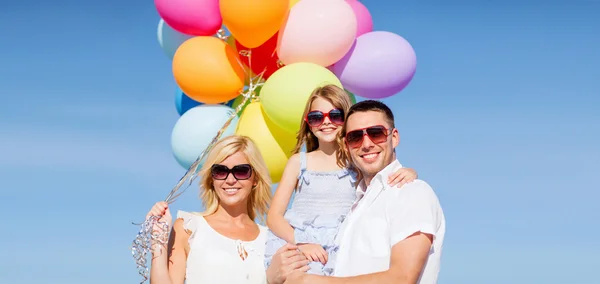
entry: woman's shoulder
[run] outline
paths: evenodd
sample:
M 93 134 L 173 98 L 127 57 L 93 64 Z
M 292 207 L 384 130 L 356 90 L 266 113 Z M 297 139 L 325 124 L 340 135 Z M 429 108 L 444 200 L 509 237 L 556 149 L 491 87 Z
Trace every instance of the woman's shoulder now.
M 268 236 L 269 228 L 266 226 L 259 223 L 256 223 L 259 229 L 259 235 L 256 239 L 255 241 L 262 242 L 264 243 L 266 240 Z
M 185 222 L 189 222 L 203 216 L 201 212 L 191 212 L 180 210 L 178 210 L 176 219 L 178 220 L 181 219 Z
M 174 229 L 179 229 L 177 228 L 183 229 L 189 234 L 195 233 L 199 226 L 199 221 L 203 221 L 198 218 L 203 218 L 202 213 L 200 212 L 189 212 L 181 210 L 178 210 L 176 219 L 174 223 L 173 222 Z

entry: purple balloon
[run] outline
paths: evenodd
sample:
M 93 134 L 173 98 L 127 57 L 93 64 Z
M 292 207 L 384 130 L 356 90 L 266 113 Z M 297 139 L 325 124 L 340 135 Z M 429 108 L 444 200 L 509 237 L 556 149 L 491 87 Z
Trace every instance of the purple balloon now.
M 345 89 L 361 97 L 376 99 L 388 97 L 398 93 L 404 89 L 411 81 L 416 70 L 416 54 L 409 42 L 400 36 L 391 32 L 381 31 L 374 31 L 359 36 L 350 50 L 347 54 L 329 69 L 339 78 Z

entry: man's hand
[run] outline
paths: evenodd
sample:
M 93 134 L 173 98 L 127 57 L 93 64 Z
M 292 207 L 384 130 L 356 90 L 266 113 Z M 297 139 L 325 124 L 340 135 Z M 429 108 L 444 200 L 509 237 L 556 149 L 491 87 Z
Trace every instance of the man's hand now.
M 295 271 L 288 275 L 288 276 L 284 284 L 302 284 L 307 283 L 306 280 L 306 273 L 302 271 Z
M 280 284 L 284 283 L 289 275 L 294 272 L 302 273 L 307 272 L 309 268 L 307 265 L 309 262 L 303 254 L 297 250 L 297 246 L 291 244 L 287 244 L 282 247 L 273 255 L 271 263 L 266 272 L 268 284 Z
M 298 249 L 302 252 L 307 259 L 311 261 L 318 261 L 322 263 L 322 264 L 326 264 L 328 260 L 328 255 L 327 253 L 321 245 L 317 244 L 305 243 L 307 244 L 300 244 L 298 245 Z

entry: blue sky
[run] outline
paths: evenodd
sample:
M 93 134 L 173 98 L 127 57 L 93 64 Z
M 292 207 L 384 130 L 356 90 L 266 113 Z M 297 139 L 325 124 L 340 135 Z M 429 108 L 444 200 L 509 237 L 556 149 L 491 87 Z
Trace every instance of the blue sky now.
M 593 80 L 600 76 L 600 1 L 530 1 L 443 1 L 439 0 L 387 1 L 363 0 L 373 15 L 375 29 L 396 32 L 411 42 L 418 56 L 417 74 L 405 91 L 384 101 L 394 109 L 402 140 L 398 152 L 402 164 L 414 168 L 438 193 L 448 220 L 440 283 L 574 283 L 598 283 L 598 210 L 592 209 L 600 202 L 600 148 L 600 85 Z M 0 213 L 4 218 L 1 233 L 0 283 L 134 283 L 139 280 L 129 246 L 138 229 L 130 223 L 141 220 L 155 201 L 163 199 L 184 172 L 171 155 L 170 134 L 178 116 L 173 103 L 175 86 L 170 64 L 157 43 L 156 30 L 159 19 L 152 1 L 36 1 L 0 2 L 0 131 Z M 201 210 L 196 188 L 191 188 L 171 207 L 194 211 Z

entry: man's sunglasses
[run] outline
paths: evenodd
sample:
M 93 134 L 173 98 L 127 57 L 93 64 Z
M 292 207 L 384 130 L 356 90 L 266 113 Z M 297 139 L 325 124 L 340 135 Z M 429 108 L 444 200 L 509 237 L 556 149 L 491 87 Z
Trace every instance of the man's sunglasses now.
M 363 143 L 364 136 L 368 136 L 371 141 L 376 144 L 382 143 L 386 141 L 389 134 L 389 132 L 387 128 L 381 125 L 377 125 L 361 129 L 358 129 L 348 132 L 345 137 L 346 142 L 349 147 L 354 148 L 360 147 Z
M 237 165 L 231 168 L 231 169 L 226 166 L 218 164 L 214 164 L 211 169 L 211 174 L 214 180 L 226 180 L 230 173 L 238 180 L 245 180 L 249 179 L 252 175 L 252 169 L 251 165 L 247 164 L 243 164 Z
M 331 122 L 337 125 L 343 125 L 344 121 L 344 114 L 342 110 L 338 109 L 331 109 L 328 113 L 324 113 L 321 111 L 313 111 L 309 112 L 305 118 L 305 120 L 310 127 L 317 127 L 321 125 L 324 121 L 327 116 Z

